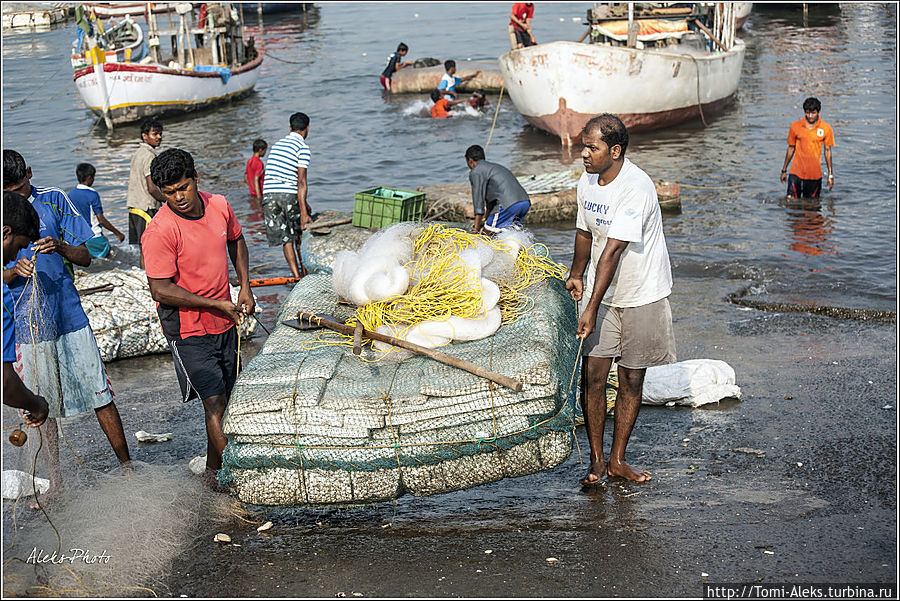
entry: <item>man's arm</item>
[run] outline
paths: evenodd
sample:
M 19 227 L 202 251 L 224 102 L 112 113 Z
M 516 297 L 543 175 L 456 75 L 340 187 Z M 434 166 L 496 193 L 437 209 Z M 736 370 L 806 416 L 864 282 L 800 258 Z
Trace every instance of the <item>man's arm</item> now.
M 242 318 L 239 308 L 229 300 L 210 299 L 190 292 L 174 283 L 171 278 L 147 278 L 152 298 L 157 302 L 177 307 L 190 307 L 216 309 L 223 312 L 237 324 Z
M 456 105 L 462 103 L 466 102 L 469 100 L 466 98 L 462 98 L 460 99 L 452 100 L 447 103 L 448 108 Z
M 786 152 L 783 168 L 781 172 L 781 182 L 786 184 L 787 178 L 787 171 L 788 167 L 791 162 L 795 152 L 795 146 L 789 145 Z
M 256 197 L 262 199 L 262 188 L 260 184 L 261 174 L 256 174 L 253 178 L 252 182 L 252 186 L 255 192 Z
M 301 230 L 306 229 L 306 226 L 311 220 L 307 210 L 307 196 L 308 192 L 307 171 L 307 167 L 298 167 L 297 195 L 298 201 L 301 211 Z
M 471 80 L 480 75 L 482 72 L 481 70 L 477 70 L 476 72 L 470 75 L 463 78 L 461 78 L 461 82 L 466 82 Z
M 255 301 L 249 283 L 249 252 L 243 234 L 238 239 L 227 242 L 227 246 L 229 255 L 239 281 L 240 291 L 238 297 L 238 307 L 248 315 L 255 313 Z
M 40 425 L 46 420 L 49 409 L 47 402 L 44 398 L 31 392 L 24 384 L 16 373 L 11 362 L 3 362 L 3 404 L 14 408 L 26 410 L 30 415 L 26 416 L 26 423 L 33 428 Z
M 110 231 L 115 235 L 119 242 L 123 241 L 125 237 L 123 233 L 110 223 L 105 217 L 103 213 L 95 214 L 100 225 Z
M 517 24 L 523 29 L 528 30 L 529 26 L 527 22 L 528 21 L 526 18 L 526 22 L 521 21 L 514 13 L 512 14 L 511 15 L 511 20 Z
M 828 189 L 832 190 L 834 182 L 834 177 L 832 163 L 832 147 L 826 146 L 824 150 L 824 154 L 827 168 L 829 174 L 827 179 Z
M 574 300 L 581 300 L 583 293 L 583 275 L 590 258 L 592 242 L 592 236 L 589 232 L 580 229 L 576 229 L 576 235 L 573 260 L 570 269 L 569 275 L 566 281 L 565 286 Z
M 166 198 L 159 189 L 152 181 L 150 175 L 146 175 L 146 180 L 148 191 L 154 198 L 162 204 L 166 204 L 167 200 Z
M 92 258 L 89 252 L 84 244 L 74 246 L 64 241 L 51 237 L 45 237 L 35 242 L 33 248 L 42 254 L 48 254 L 57 253 L 69 260 L 73 264 L 86 267 L 90 265 Z
M 588 337 L 594 330 L 600 303 L 610 284 L 618 266 L 621 255 L 627 246 L 628 242 L 615 239 L 609 237 L 598 262 L 594 285 L 591 297 L 578 321 L 577 336 L 584 339 Z

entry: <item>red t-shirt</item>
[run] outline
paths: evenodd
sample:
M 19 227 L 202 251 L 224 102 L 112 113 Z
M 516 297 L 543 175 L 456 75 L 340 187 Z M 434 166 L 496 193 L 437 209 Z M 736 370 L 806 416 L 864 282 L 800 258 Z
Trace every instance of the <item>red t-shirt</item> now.
M 263 189 L 264 171 L 264 164 L 258 156 L 254 154 L 247 162 L 245 170 L 245 174 L 248 184 L 250 195 L 255 197 L 255 191 L 253 186 L 253 182 L 256 177 L 259 177 L 259 187 L 261 191 Z
M 810 180 L 822 179 L 821 163 L 822 145 L 830 147 L 835 145 L 832 127 L 820 119 L 813 128 L 807 128 L 806 119 L 802 118 L 791 124 L 788 137 L 788 145 L 796 147 L 789 172 L 801 179 Z
M 207 298 L 224 300 L 230 298 L 227 242 L 237 240 L 242 234 L 242 230 L 230 205 L 224 196 L 199 192 L 204 205 L 204 215 L 196 220 L 175 213 L 167 204 L 163 204 L 142 235 L 141 243 L 147 277 L 158 279 L 172 278 L 175 284 L 190 292 Z M 177 340 L 195 336 L 223 333 L 234 326 L 234 322 L 219 310 L 192 307 L 176 307 L 156 303 L 163 331 L 167 338 Z
M 431 108 L 431 116 L 434 118 L 444 118 L 449 117 L 449 101 L 444 98 L 440 98 Z
M 534 12 L 534 8 L 533 3 L 514 3 L 512 9 L 511 14 L 522 22 L 526 22 L 526 19 L 533 18 Z M 525 31 L 525 30 L 511 19 L 510 23 L 516 30 Z

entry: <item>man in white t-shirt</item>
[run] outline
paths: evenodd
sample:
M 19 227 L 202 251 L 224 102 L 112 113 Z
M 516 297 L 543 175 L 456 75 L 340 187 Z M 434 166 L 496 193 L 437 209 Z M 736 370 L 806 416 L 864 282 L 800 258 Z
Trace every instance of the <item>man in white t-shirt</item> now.
M 577 186 L 578 208 L 574 257 L 566 287 L 576 301 L 581 301 L 577 335 L 583 339 L 582 404 L 591 451 L 591 464 L 588 474 L 579 482 L 585 486 L 596 484 L 611 476 L 640 482 L 650 480 L 650 472 L 634 469 L 624 461 L 625 449 L 640 408 L 644 376 L 647 367 L 673 363 L 676 359 L 671 313 L 668 300 L 672 285 L 672 276 L 655 186 L 648 175 L 624 157 L 629 135 L 624 125 L 615 115 L 604 114 L 589 120 L 582 133 L 584 172 Z M 618 362 L 618 392 L 616 398 L 613 440 L 608 461 L 604 459 L 603 443 L 606 409 L 605 386 L 613 359 Z

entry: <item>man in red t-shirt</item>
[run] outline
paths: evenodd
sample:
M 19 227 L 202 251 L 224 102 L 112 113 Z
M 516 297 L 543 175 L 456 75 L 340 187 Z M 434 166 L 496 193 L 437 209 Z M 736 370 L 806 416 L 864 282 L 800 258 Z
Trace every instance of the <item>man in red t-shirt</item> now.
M 534 13 L 534 8 L 533 3 L 514 3 L 512 9 L 510 22 L 508 26 L 508 32 L 512 49 L 520 48 L 537 45 L 531 29 L 531 23 Z
M 432 100 L 434 103 L 430 110 L 432 118 L 446 118 L 450 116 L 449 109 L 453 106 L 467 101 L 468 99 L 465 98 L 453 100 L 452 101 L 442 97 L 442 92 L 439 90 L 433 90 L 430 95 Z
M 248 185 L 251 197 L 261 199 L 264 179 L 264 165 L 261 159 L 266 154 L 267 144 L 263 139 L 256 139 L 253 143 L 253 154 L 248 160 L 245 170 L 245 180 Z
M 824 156 L 828 171 L 827 185 L 830 191 L 834 186 L 834 178 L 832 163 L 832 148 L 835 144 L 833 131 L 830 125 L 820 119 L 821 103 L 816 97 L 810 97 L 803 102 L 805 117 L 791 124 L 788 137 L 788 146 L 781 175 L 781 183 L 787 183 L 787 195 L 788 199 L 799 198 L 818 198 L 820 194 L 822 173 L 821 164 L 822 147 L 824 143 Z M 788 165 L 793 161 L 788 177 Z
M 191 155 L 180 149 L 170 149 L 157 156 L 151 163 L 151 179 L 167 199 L 146 229 L 141 240 L 151 295 L 158 303 L 157 308 L 163 332 L 169 343 L 184 401 L 199 397 L 204 405 L 208 446 L 205 483 L 211 488 L 217 489 L 215 479 L 226 443 L 222 428 L 222 422 L 228 399 L 236 378 L 237 336 L 235 325 L 255 310 L 255 301 L 249 285 L 248 252 L 241 228 L 230 205 L 223 196 L 197 191 L 198 178 Z M 237 305 L 231 301 L 228 274 L 229 256 L 241 284 Z

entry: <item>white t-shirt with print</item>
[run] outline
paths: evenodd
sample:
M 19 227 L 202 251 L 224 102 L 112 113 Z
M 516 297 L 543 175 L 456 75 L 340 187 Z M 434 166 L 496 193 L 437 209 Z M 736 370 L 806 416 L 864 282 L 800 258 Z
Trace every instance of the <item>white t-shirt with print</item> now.
M 599 259 L 609 238 L 629 242 L 621 255 L 617 270 L 601 302 L 612 307 L 634 307 L 646 305 L 669 296 L 672 285 L 671 268 L 663 231 L 662 222 L 655 185 L 646 173 L 625 157 L 623 167 L 613 181 L 604 186 L 598 185 L 598 174 L 583 173 L 577 185 L 578 211 L 576 225 L 578 229 L 589 232 L 592 236 L 591 259 L 584 278 L 584 294 L 581 307 L 586 306 L 593 289 Z

